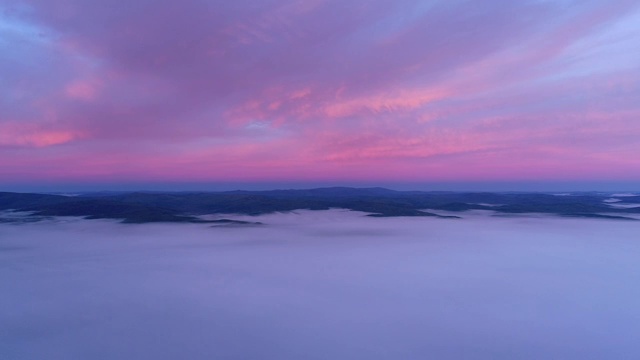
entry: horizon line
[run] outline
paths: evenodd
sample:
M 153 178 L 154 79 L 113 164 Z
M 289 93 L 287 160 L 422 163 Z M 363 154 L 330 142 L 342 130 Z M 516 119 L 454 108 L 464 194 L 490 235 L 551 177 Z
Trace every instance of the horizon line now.
M 150 192 L 173 193 L 195 192 L 274 191 L 327 189 L 334 188 L 363 189 L 381 189 L 406 192 L 514 192 L 539 193 L 576 193 L 599 192 L 607 193 L 622 192 L 640 192 L 640 182 L 536 182 L 529 181 L 525 182 L 444 182 L 422 183 L 361 183 L 357 184 L 349 183 L 308 183 L 300 182 L 290 183 L 262 182 L 248 183 L 148 183 L 144 184 L 126 183 L 98 183 L 38 184 L 14 184 L 0 185 L 0 192 L 31 193 L 60 194 L 67 193 Z

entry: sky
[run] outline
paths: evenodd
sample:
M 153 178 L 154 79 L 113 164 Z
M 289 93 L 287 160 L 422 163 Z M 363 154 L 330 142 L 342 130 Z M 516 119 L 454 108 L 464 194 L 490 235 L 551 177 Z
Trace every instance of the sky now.
M 458 184 L 485 184 L 493 189 L 509 183 L 510 190 L 543 184 L 584 189 L 640 188 L 640 4 L 637 0 L 326 0 L 234 0 L 127 0 L 0 0 L 0 189 L 159 187 L 176 189 L 219 184 L 230 187 L 335 184 L 439 187 L 455 189 Z

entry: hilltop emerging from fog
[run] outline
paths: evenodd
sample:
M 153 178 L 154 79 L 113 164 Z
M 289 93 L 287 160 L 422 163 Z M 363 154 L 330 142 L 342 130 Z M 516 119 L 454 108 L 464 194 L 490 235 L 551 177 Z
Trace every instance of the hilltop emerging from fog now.
M 469 193 L 447 192 L 397 191 L 381 188 L 359 188 L 333 187 L 303 190 L 244 191 L 216 192 L 179 192 L 86 193 L 73 196 L 27 193 L 0 193 L 0 210 L 27 212 L 34 216 L 82 216 L 90 218 L 120 219 L 129 223 L 166 222 L 204 222 L 198 215 L 213 214 L 235 214 L 256 215 L 275 212 L 286 212 L 300 209 L 321 210 L 340 208 L 366 212 L 378 217 L 411 216 L 454 217 L 451 213 L 473 210 L 490 210 L 500 214 L 541 213 L 575 217 L 587 217 L 633 219 L 633 214 L 640 214 L 640 194 L 584 193 L 560 194 L 528 193 Z M 442 215 L 441 211 L 446 211 L 448 215 Z

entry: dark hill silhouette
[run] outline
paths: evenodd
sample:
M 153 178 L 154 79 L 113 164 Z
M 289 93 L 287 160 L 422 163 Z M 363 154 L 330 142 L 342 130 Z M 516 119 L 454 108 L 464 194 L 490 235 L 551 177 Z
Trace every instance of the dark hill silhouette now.
M 333 208 L 342 208 L 365 212 L 377 217 L 412 216 L 451 217 L 436 214 L 427 210 L 455 212 L 470 210 L 491 210 L 503 214 L 540 213 L 577 217 L 625 218 L 624 214 L 640 214 L 640 208 L 614 208 L 603 201 L 612 195 L 599 193 L 585 193 L 565 196 L 537 193 L 474 193 L 397 191 L 381 188 L 361 188 L 333 187 L 301 190 L 203 192 L 146 192 L 85 194 L 73 197 L 45 194 L 17 193 L 0 193 L 0 210 L 32 211 L 35 215 L 56 216 L 85 216 L 91 218 L 110 218 L 132 223 L 159 222 L 203 222 L 196 216 L 206 214 L 241 214 L 256 215 L 274 212 L 285 212 L 299 209 L 322 210 Z M 623 198 L 625 204 L 640 204 L 640 196 Z

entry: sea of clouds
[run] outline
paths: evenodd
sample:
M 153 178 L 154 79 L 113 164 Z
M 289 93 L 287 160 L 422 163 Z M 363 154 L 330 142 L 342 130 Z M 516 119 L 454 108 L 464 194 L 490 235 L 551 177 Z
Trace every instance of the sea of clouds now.
M 372 218 L 356 211 L 308 211 L 233 218 L 264 222 L 262 226 L 211 226 L 204 224 L 160 224 L 128 225 L 106 220 L 59 218 L 30 223 L 0 223 L 0 360 L 146 359 L 374 359 L 640 359 L 637 337 L 640 332 L 640 222 L 524 216 L 498 217 L 485 213 L 465 213 L 462 219 L 411 218 Z

